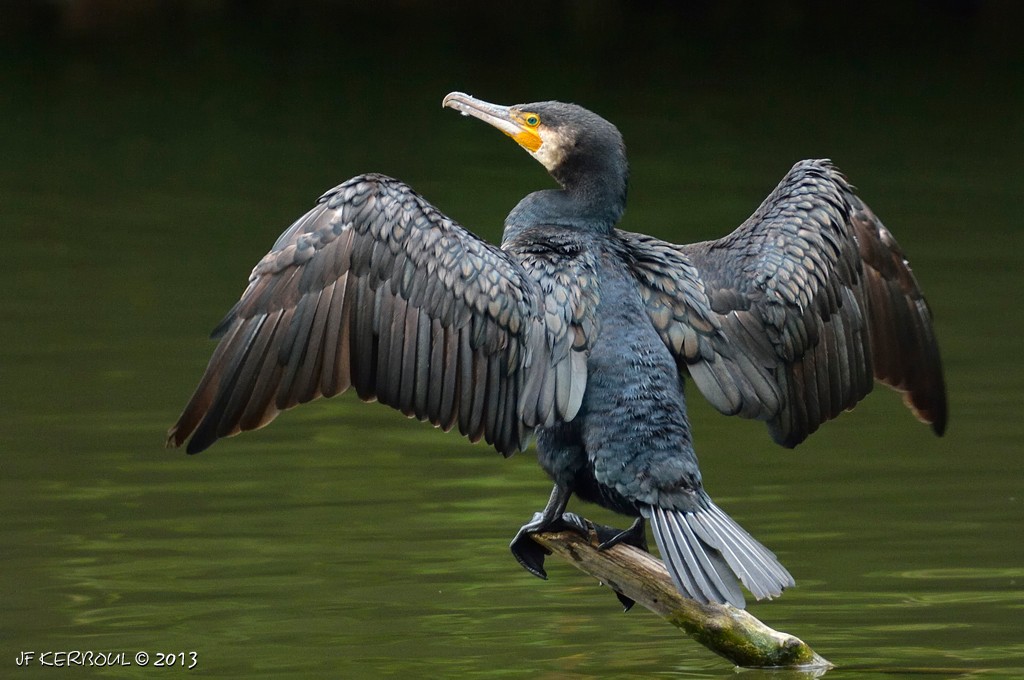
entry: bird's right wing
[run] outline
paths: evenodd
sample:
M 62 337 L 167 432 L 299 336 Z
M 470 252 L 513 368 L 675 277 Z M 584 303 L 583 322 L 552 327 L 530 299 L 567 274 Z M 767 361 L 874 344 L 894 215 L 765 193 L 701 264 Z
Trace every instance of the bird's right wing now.
M 252 271 L 247 289 L 212 334 L 220 341 L 195 392 L 168 436 L 168 446 L 178 446 L 191 436 L 187 451 L 197 453 L 221 438 L 267 425 L 281 410 L 354 387 L 362 400 L 376 400 L 448 430 L 454 427 L 474 441 L 483 438 L 506 456 L 521 448 L 533 427 L 576 416 L 586 380 L 585 353 L 588 341 L 580 338 L 578 321 L 569 305 L 549 309 L 530 273 L 505 252 L 473 235 L 430 205 L 404 183 L 376 174 L 351 179 L 323 195 L 316 206 L 293 224 Z

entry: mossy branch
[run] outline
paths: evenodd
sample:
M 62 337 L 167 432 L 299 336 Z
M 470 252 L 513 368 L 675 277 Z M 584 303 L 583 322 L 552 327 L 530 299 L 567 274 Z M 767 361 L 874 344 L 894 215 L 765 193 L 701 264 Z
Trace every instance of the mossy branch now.
M 679 594 L 662 562 L 651 555 L 628 545 L 620 544 L 602 552 L 597 549 L 598 539 L 592 531 L 589 540 L 573 531 L 533 534 L 532 538 L 543 547 L 605 584 L 661 616 L 712 651 L 740 667 L 755 668 L 781 667 L 820 670 L 831 668 L 831 664 L 798 638 L 772 629 L 747 612 L 728 605 L 700 604 Z

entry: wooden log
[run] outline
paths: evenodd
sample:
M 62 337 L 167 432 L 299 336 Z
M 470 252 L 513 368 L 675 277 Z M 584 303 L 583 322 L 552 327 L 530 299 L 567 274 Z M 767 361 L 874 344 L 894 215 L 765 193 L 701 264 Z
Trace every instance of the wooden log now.
M 629 545 L 620 544 L 603 551 L 597 549 L 598 539 L 593 530 L 589 539 L 571 531 L 534 534 L 532 538 L 540 545 L 616 591 L 621 593 L 666 619 L 699 643 L 738 666 L 749 668 L 790 668 L 808 670 L 826 670 L 834 666 L 798 638 L 772 629 L 747 612 L 728 605 L 702 604 L 684 597 L 677 591 L 663 563 L 653 556 Z

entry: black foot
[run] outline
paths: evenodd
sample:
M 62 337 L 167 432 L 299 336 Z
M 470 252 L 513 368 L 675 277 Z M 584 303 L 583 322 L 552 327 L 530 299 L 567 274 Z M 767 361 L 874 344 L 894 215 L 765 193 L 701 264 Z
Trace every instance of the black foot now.
M 645 525 L 643 518 L 639 516 L 628 529 L 622 530 L 602 525 L 593 525 L 598 537 L 601 542 L 598 547 L 599 550 L 606 550 L 621 543 L 635 547 L 645 552 L 650 552 L 647 543 Z
M 592 524 L 600 542 L 598 550 L 605 550 L 622 543 L 641 549 L 645 552 L 649 552 L 646 537 L 645 527 L 643 518 L 637 518 L 628 529 L 622 530 L 604 525 Z M 635 600 L 615 590 L 616 596 L 627 612 L 634 606 Z
M 534 513 L 533 519 L 528 523 L 522 526 L 510 544 L 510 550 L 520 565 L 532 574 L 543 579 L 547 579 L 547 574 L 543 567 L 545 557 L 551 553 L 531 539 L 529 535 L 549 531 L 575 531 L 585 536 L 589 533 L 587 522 L 574 513 L 564 513 L 559 517 L 547 520 L 542 512 Z
M 613 591 L 619 601 L 623 607 L 623 612 L 629 612 L 635 604 L 635 600 L 629 597 L 618 591 Z

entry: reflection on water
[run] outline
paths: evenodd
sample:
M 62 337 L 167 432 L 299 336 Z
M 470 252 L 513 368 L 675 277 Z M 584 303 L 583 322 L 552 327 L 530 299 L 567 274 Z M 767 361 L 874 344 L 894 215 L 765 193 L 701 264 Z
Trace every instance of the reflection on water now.
M 323 190 L 359 170 L 382 170 L 402 176 L 442 207 L 493 240 L 505 210 L 522 194 L 547 182 L 530 160 L 502 138 L 438 109 L 445 91 L 475 84 L 430 81 L 404 87 L 400 112 L 381 94 L 367 94 L 362 106 L 334 99 L 315 74 L 288 81 L 247 67 L 209 64 L 190 77 L 153 65 L 163 79 L 141 78 L 123 66 L 111 76 L 87 63 L 32 72 L 6 64 L 11 93 L 0 113 L 19 127 L 0 167 L 4 228 L 2 359 L 2 638 L 8 659 L 24 649 L 198 651 L 200 670 L 216 676 L 467 677 L 732 677 L 735 671 L 646 612 L 621 613 L 611 593 L 566 565 L 552 563 L 547 583 L 523 573 L 506 550 L 512 534 L 546 499 L 548 484 L 528 454 L 509 460 L 349 396 L 299 409 L 265 430 L 222 443 L 197 458 L 161 450 L 162 434 L 188 396 L 212 348 L 203 336 L 240 292 L 248 270 L 281 229 Z M 934 75 L 924 96 L 902 92 L 911 75 L 896 69 L 846 73 L 866 94 L 853 99 L 835 83 L 813 91 L 732 73 L 748 87 L 741 93 L 706 85 L 675 91 L 574 91 L 569 94 L 620 122 L 633 152 L 633 186 L 626 226 L 677 240 L 705 239 L 742 220 L 797 156 L 832 155 L 900 238 L 936 310 L 951 386 L 951 434 L 938 441 L 903 411 L 895 394 L 877 394 L 792 453 L 774 449 L 760 426 L 718 416 L 694 397 L 693 417 L 707 485 L 725 509 L 779 555 L 800 584 L 777 601 L 750 607 L 767 624 L 799 636 L 840 667 L 829 676 L 1015 677 L 1024 674 L 1021 465 L 1019 307 L 1007 298 L 1020 284 L 1022 232 L 1016 227 L 1021 155 L 1020 87 L 961 74 L 950 84 Z M 742 678 L 807 678 L 804 672 L 747 671 Z M 745 101 L 767 102 L 752 120 Z M 501 101 L 501 84 L 479 85 Z

